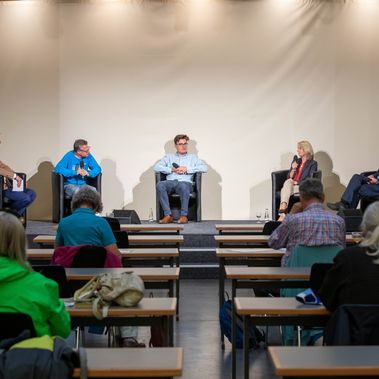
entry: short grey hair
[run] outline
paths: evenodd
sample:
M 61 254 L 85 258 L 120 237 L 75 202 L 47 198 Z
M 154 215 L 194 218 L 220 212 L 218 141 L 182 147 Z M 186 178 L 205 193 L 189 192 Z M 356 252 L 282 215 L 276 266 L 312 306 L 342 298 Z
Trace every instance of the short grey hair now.
M 308 178 L 301 182 L 299 186 L 299 192 L 302 197 L 306 200 L 310 200 L 312 198 L 316 198 L 320 200 L 321 201 L 323 201 L 324 197 L 324 191 L 322 183 L 319 179 L 312 178 Z
M 88 144 L 87 140 L 81 139 L 77 139 L 76 141 L 75 139 L 73 146 L 73 150 L 76 152 L 83 146 Z
M 74 195 L 72 199 L 71 206 L 72 211 L 74 211 L 78 208 L 82 207 L 84 205 L 91 207 L 94 211 L 99 213 L 102 212 L 103 208 L 102 202 L 99 194 L 94 187 L 87 185 L 83 185 Z
M 26 263 L 26 243 L 25 230 L 20 220 L 14 215 L 8 212 L 0 211 L 0 256 L 6 257 L 13 260 L 17 261 L 21 265 L 30 270 L 30 266 Z
M 361 226 L 364 235 L 364 239 L 360 245 L 366 247 L 370 248 L 373 252 L 367 254 L 379 257 L 379 201 L 370 204 L 366 209 L 363 215 L 363 218 Z M 375 263 L 379 263 L 378 259 Z

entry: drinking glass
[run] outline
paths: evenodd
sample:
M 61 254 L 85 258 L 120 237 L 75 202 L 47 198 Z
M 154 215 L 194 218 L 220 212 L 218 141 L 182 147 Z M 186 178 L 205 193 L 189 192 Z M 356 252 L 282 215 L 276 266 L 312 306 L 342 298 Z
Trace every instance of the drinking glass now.
M 261 212 L 256 212 L 257 223 L 261 223 L 260 218 L 261 220 L 262 214 Z

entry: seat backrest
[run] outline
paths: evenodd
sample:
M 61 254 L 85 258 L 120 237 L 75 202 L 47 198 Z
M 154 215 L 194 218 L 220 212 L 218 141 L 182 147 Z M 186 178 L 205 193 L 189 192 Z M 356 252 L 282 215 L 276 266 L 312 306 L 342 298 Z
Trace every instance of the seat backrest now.
M 19 334 L 25 330 L 30 330 L 30 337 L 35 337 L 36 335 L 35 329 L 32 318 L 27 314 L 22 313 L 4 312 L 0 312 L 0 340 L 17 337 Z
M 64 266 L 58 265 L 33 265 L 32 267 L 34 271 L 38 272 L 44 276 L 50 279 L 55 281 L 58 285 L 59 289 L 59 298 L 67 298 L 71 297 L 72 293 L 66 274 Z
M 128 235 L 126 231 L 113 231 L 113 233 L 116 239 L 116 241 L 118 248 L 125 248 L 123 249 L 129 248 L 129 244 Z
M 287 264 L 288 267 L 309 267 L 316 263 L 332 263 L 335 256 L 342 248 L 342 247 L 335 245 L 315 246 L 311 246 L 297 245 L 291 253 L 288 259 Z
M 310 283 L 310 287 L 313 291 L 314 293 L 318 294 L 318 292 L 321 287 L 325 277 L 327 273 L 333 265 L 333 263 L 314 263 L 311 267 L 310 280 L 309 278 Z
M 333 314 L 329 321 L 325 330 L 325 343 L 328 345 L 379 345 L 379 304 L 343 304 Z
M 65 198 L 64 193 L 64 176 L 53 171 L 51 179 L 52 187 L 52 222 L 59 223 L 60 219 L 71 213 L 69 204 L 70 200 Z M 99 175 L 93 178 L 91 177 L 87 177 L 87 184 L 92 186 L 96 188 L 99 194 L 101 195 L 102 183 L 102 172 Z M 65 213 L 66 207 L 68 214 Z M 66 206 L 64 205 L 66 200 Z
M 113 232 L 115 231 L 119 231 L 121 230 L 120 223 L 118 219 L 113 217 L 103 217 L 109 224 Z
M 106 259 L 107 251 L 104 247 L 96 246 L 82 246 L 78 251 L 72 261 L 71 267 L 82 268 L 99 268 L 104 267 Z
M 276 228 L 281 225 L 281 222 L 279 221 L 270 221 L 266 222 L 263 228 L 262 234 L 265 235 L 271 235 Z
M 272 191 L 272 218 L 277 220 L 278 215 L 278 211 L 280 203 L 280 191 L 282 188 L 285 181 L 288 177 L 289 170 L 280 170 L 271 173 Z M 313 173 L 312 178 L 322 180 L 322 170 L 318 170 Z M 290 199 L 289 210 L 291 207 L 293 202 L 298 200 L 298 194 L 296 199 L 294 200 L 292 196 Z
M 202 176 L 202 172 L 198 172 L 193 174 L 192 181 L 192 191 L 194 196 L 191 195 L 189 210 L 188 218 L 192 221 L 201 221 L 201 198 Z M 156 212 L 157 220 L 163 217 L 163 211 L 161 206 L 159 200 L 158 196 L 156 196 Z M 161 181 L 166 180 L 167 174 L 161 173 L 155 173 L 155 186 Z M 192 202 L 193 209 L 191 209 L 191 200 Z M 180 211 L 180 207 L 176 210 Z M 173 215 L 175 219 L 175 214 L 173 214 Z M 176 194 L 172 196 L 177 196 Z

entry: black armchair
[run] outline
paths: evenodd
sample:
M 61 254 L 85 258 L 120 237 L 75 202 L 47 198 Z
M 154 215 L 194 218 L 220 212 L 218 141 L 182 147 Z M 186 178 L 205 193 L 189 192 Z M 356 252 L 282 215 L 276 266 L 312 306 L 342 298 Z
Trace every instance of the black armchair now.
M 280 204 L 280 192 L 282 188 L 285 181 L 288 177 L 289 170 L 282 170 L 276 171 L 271 173 L 272 187 L 272 216 L 275 221 L 278 217 L 278 212 Z M 295 194 L 290 197 L 288 206 L 288 210 L 290 210 L 292 206 L 295 202 L 299 201 L 299 194 Z M 321 170 L 317 170 L 319 171 L 314 172 L 313 177 L 314 178 L 321 180 L 322 176 Z
M 52 172 L 52 222 L 59 223 L 60 219 L 66 216 L 71 214 L 71 199 L 65 199 L 64 192 L 64 179 L 63 175 Z M 89 177 L 87 179 L 87 184 L 92 186 L 96 188 L 101 196 L 101 180 L 102 176 L 101 172 L 98 176 L 93 178 Z
M 5 177 L 1 175 L 0 176 L 0 209 L 9 208 L 11 209 L 10 203 L 8 199 L 6 198 L 5 193 L 4 185 L 3 185 Z M 18 176 L 21 177 L 24 183 L 24 186 L 26 186 L 26 174 L 24 173 L 17 173 Z M 24 225 L 26 225 L 26 209 L 23 215 L 20 216 L 24 218 Z
M 188 219 L 191 221 L 201 221 L 201 183 L 202 173 L 198 172 L 193 175 L 193 187 L 190 196 L 188 212 Z M 172 215 L 174 219 L 178 219 L 180 216 L 180 196 L 174 193 L 169 195 L 170 207 L 172 211 Z M 162 208 L 159 201 L 158 197 L 156 197 L 156 212 L 157 220 L 160 220 L 164 216 Z M 160 173 L 155 173 L 155 183 L 157 186 L 158 182 L 166 180 L 166 174 Z
M 360 200 L 360 208 L 363 214 L 366 208 L 372 203 L 379 200 L 379 196 L 375 196 L 377 197 L 362 197 Z M 362 172 L 361 175 L 368 176 L 373 174 L 377 171 L 365 171 L 367 172 Z

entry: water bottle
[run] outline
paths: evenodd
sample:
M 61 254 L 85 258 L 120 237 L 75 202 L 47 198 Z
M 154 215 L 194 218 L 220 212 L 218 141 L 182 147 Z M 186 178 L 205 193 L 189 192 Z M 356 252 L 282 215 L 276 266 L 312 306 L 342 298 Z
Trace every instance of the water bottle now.
M 269 212 L 268 208 L 266 208 L 264 214 L 264 219 L 266 222 L 269 221 Z
M 149 210 L 148 222 L 151 223 L 155 222 L 154 221 L 153 210 L 151 207 Z

